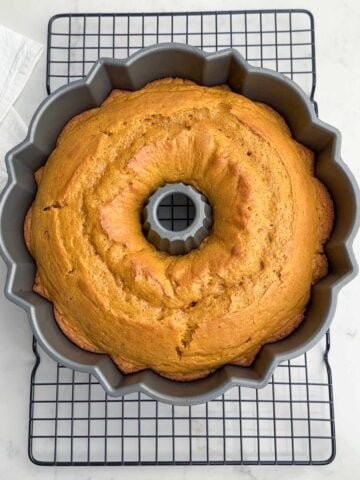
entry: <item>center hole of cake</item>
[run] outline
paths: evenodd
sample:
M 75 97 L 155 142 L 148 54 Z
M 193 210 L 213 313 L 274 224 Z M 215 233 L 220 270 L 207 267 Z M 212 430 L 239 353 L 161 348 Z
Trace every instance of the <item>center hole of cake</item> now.
M 156 214 L 158 220 L 162 227 L 170 231 L 177 232 L 185 230 L 191 225 L 193 224 L 196 214 L 196 208 L 192 199 L 184 193 L 171 193 L 163 198 L 159 204 Z

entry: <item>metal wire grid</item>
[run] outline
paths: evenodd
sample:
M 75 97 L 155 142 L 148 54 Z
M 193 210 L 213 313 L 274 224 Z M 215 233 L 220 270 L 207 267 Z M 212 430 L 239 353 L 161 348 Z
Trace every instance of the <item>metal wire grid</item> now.
M 212 402 L 190 407 L 170 406 L 155 401 L 141 394 L 127 395 L 117 399 L 108 397 L 95 379 L 88 375 L 62 367 L 53 361 L 34 343 L 33 347 L 36 361 L 31 379 L 29 429 L 29 457 L 34 463 L 42 465 L 152 465 L 229 464 L 327 464 L 335 457 L 335 435 L 331 371 L 328 359 L 330 338 L 328 333 L 323 341 L 307 354 L 278 366 L 268 387 L 258 390 L 236 387 Z M 308 12 L 297 10 L 285 11 L 268 11 L 147 14 L 61 15 L 52 18 L 49 23 L 47 86 L 49 91 L 86 73 L 100 55 L 124 57 L 143 46 L 164 41 L 182 41 L 210 50 L 234 46 L 253 64 L 276 68 L 296 80 L 313 99 L 315 85 L 314 29 L 312 16 Z
M 29 455 L 33 462 L 42 465 L 113 465 L 246 464 L 327 464 L 334 458 L 335 442 L 331 374 L 327 359 L 329 340 L 328 335 L 322 344 L 305 355 L 277 367 L 271 382 L 264 389 L 234 388 L 215 400 L 204 404 L 190 407 L 172 406 L 155 401 L 142 394 L 131 394 L 117 399 L 108 397 L 95 379 L 89 375 L 62 367 L 54 362 L 38 348 L 33 347 L 37 360 L 32 377 L 31 386 L 29 434 Z
M 58 87 L 70 81 L 79 79 L 86 75 L 95 61 L 100 57 L 125 58 L 143 47 L 158 43 L 171 42 L 187 43 L 209 52 L 231 47 L 238 49 L 247 60 L 254 65 L 275 69 L 294 79 L 313 98 L 315 87 L 315 66 L 313 18 L 309 12 L 302 10 L 264 10 L 257 11 L 170 13 L 118 14 L 77 14 L 57 15 L 50 20 L 48 34 L 47 86 L 49 93 Z
M 171 231 L 180 231 L 185 229 L 192 224 L 195 217 L 195 207 L 193 201 L 183 193 L 168 194 L 160 203 L 157 212 L 157 216 L 162 226 Z

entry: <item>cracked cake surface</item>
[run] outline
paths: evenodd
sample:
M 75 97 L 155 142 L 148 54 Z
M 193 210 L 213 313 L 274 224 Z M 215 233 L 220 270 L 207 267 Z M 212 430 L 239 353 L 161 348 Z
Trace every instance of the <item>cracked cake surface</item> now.
M 107 353 L 125 374 L 149 368 L 166 377 L 178 380 L 189 380 L 202 377 L 224 364 L 250 365 L 263 344 L 288 336 L 302 321 L 313 283 L 328 273 L 323 246 L 333 226 L 333 208 L 329 195 L 322 183 L 314 177 L 314 154 L 294 140 L 283 118 L 268 106 L 254 102 L 222 86 L 205 88 L 187 80 L 168 78 L 153 82 L 134 92 L 114 90 L 101 106 L 79 114 L 65 126 L 48 161 L 36 174 L 38 190 L 24 225 L 25 240 L 37 266 L 34 289 L 53 303 L 55 319 L 66 336 L 77 345 L 92 352 Z M 213 222 L 211 233 L 198 248 L 185 255 L 173 256 L 157 250 L 142 234 L 141 211 L 148 197 L 163 184 L 177 182 L 192 185 L 206 196 L 212 206 Z

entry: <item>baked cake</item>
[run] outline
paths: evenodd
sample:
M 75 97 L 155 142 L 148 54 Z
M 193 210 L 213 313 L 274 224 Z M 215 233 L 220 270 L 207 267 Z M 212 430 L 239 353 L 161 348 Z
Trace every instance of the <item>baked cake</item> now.
M 56 321 L 63 332 L 72 342 L 89 351 L 107 353 L 123 373 L 130 373 L 149 368 L 170 379 L 189 380 L 203 377 L 224 364 L 250 365 L 263 344 L 288 336 L 302 321 L 312 285 L 327 273 L 327 262 L 323 247 L 333 224 L 333 206 L 326 189 L 314 175 L 314 154 L 294 140 L 283 118 L 268 106 L 252 101 L 224 87 L 204 87 L 186 80 L 168 78 L 153 82 L 136 92 L 114 90 L 101 107 L 80 113 L 65 126 L 48 161 L 37 173 L 38 191 L 25 223 L 25 239 L 37 266 L 34 290 L 53 302 Z M 140 214 L 148 197 L 163 184 L 177 182 L 192 185 L 211 203 L 214 219 L 211 233 L 198 248 L 185 255 L 174 256 L 157 250 L 143 235 Z

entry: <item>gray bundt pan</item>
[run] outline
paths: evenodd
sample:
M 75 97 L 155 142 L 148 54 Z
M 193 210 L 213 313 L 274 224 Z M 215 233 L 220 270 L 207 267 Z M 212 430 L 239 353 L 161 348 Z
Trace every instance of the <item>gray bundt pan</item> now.
M 118 396 L 133 392 L 142 392 L 163 402 L 175 404 L 194 404 L 211 400 L 235 385 L 259 388 L 265 386 L 276 366 L 283 361 L 302 354 L 316 344 L 327 330 L 334 315 L 339 289 L 354 276 L 356 268 L 351 246 L 355 232 L 357 187 L 351 174 L 340 158 L 340 135 L 337 130 L 319 120 L 309 99 L 297 85 L 282 75 L 269 70 L 251 67 L 234 49 L 208 54 L 195 48 L 178 44 L 164 44 L 143 49 L 125 60 L 101 59 L 95 64 L 87 77 L 59 89 L 48 97 L 38 108 L 31 122 L 26 139 L 9 153 L 6 158 L 9 179 L 0 199 L 1 253 L 8 266 L 5 294 L 9 299 L 23 308 L 28 314 L 33 332 L 41 347 L 59 363 L 73 369 L 92 373 L 111 396 Z M 113 88 L 136 90 L 153 80 L 168 76 L 186 78 L 207 86 L 227 83 L 232 89 L 254 100 L 268 103 L 285 117 L 296 139 L 317 153 L 316 174 L 328 188 L 335 202 L 336 222 L 326 250 L 331 265 L 329 275 L 314 286 L 306 318 L 297 330 L 283 340 L 264 346 L 251 367 L 224 366 L 206 378 L 186 383 L 167 380 L 149 370 L 124 376 L 106 355 L 92 354 L 77 347 L 62 334 L 54 319 L 51 303 L 32 291 L 36 265 L 26 249 L 23 237 L 23 226 L 25 215 L 35 196 L 36 188 L 33 174 L 47 159 L 62 128 L 74 115 L 101 104 Z

